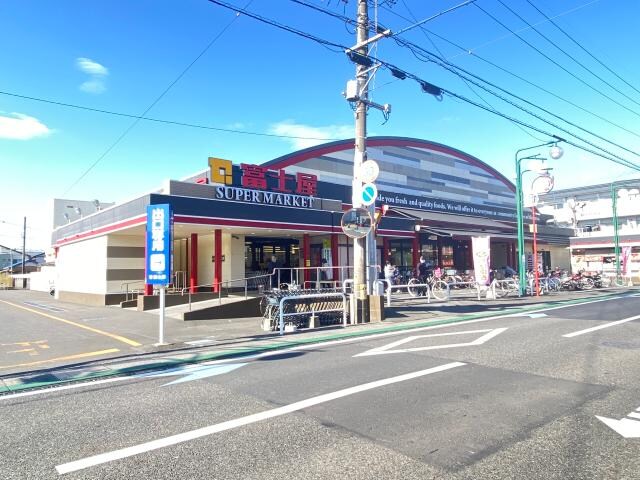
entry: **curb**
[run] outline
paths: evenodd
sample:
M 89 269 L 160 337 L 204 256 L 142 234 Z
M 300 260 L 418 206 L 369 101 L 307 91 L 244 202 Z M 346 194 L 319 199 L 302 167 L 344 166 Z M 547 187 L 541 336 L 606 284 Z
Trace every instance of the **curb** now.
M 594 297 L 576 299 L 560 300 L 531 304 L 525 307 L 508 308 L 501 312 L 480 312 L 454 317 L 385 326 L 363 331 L 341 333 L 289 341 L 280 341 L 257 347 L 244 347 L 216 352 L 197 354 L 188 359 L 178 358 L 166 358 L 157 362 L 147 363 L 120 368 L 86 371 L 64 379 L 57 378 L 54 373 L 38 374 L 22 379 L 18 376 L 9 380 L 26 380 L 26 382 L 7 385 L 4 380 L 0 380 L 0 396 L 15 393 L 31 390 L 48 388 L 75 383 L 130 375 L 145 372 L 159 371 L 180 366 L 197 364 L 206 361 L 231 359 L 251 355 L 337 340 L 370 336 L 377 334 L 398 331 L 410 331 L 414 329 L 431 326 L 454 324 L 477 319 L 501 316 L 510 316 L 556 306 L 569 305 L 577 305 L 593 301 Z M 621 297 L 637 295 L 636 293 L 614 293 L 595 297 L 602 299 L 613 297 Z M 67 366 L 59 370 L 69 370 Z

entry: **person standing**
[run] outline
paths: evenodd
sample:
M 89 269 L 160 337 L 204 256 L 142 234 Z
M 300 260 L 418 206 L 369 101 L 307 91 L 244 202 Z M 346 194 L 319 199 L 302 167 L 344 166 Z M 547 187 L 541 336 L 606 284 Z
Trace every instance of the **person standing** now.
M 416 267 L 416 276 L 420 284 L 426 284 L 430 275 L 429 269 L 429 265 L 428 265 L 424 256 L 421 256 L 419 262 Z M 426 288 L 421 286 L 417 294 L 420 296 L 426 295 Z
M 272 289 L 277 288 L 278 286 L 278 280 L 277 276 L 278 274 L 277 270 L 280 266 L 278 261 L 276 255 L 272 255 L 270 260 L 267 265 L 267 271 L 270 275 L 270 284 Z
M 389 287 L 393 285 L 394 283 L 394 279 L 396 271 L 396 267 L 392 264 L 391 260 L 387 260 L 385 264 L 384 271 L 384 277 L 387 282 L 387 286 Z

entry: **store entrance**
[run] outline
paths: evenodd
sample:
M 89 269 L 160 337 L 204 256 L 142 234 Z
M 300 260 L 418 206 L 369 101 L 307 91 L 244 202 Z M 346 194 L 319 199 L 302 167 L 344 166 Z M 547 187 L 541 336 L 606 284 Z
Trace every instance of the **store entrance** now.
M 280 267 L 287 268 L 298 267 L 300 257 L 299 240 L 288 238 L 287 239 L 267 237 L 251 237 L 245 239 L 245 276 L 248 277 L 269 273 L 267 265 L 274 254 Z M 284 270 L 281 274 L 281 282 L 290 282 L 288 277 L 290 271 Z

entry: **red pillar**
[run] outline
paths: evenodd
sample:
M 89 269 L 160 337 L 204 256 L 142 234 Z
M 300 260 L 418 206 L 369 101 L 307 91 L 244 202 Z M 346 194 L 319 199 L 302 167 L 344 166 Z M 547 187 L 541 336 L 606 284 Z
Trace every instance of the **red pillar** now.
M 311 267 L 310 239 L 308 234 L 303 234 L 303 267 Z M 304 269 L 304 283 L 309 282 L 311 277 L 310 274 L 311 273 L 310 269 Z
M 189 277 L 190 293 L 196 293 L 196 288 L 198 281 L 198 235 L 192 232 L 190 239 L 190 252 Z
M 382 263 L 385 264 L 387 259 L 389 258 L 390 250 L 389 238 L 387 237 L 383 237 L 382 259 Z
M 335 233 L 332 233 L 331 238 L 331 251 L 333 270 L 333 279 L 336 280 L 340 279 L 340 269 L 338 268 L 339 264 L 339 234 Z
M 217 293 L 221 289 L 222 275 L 222 232 L 219 228 L 214 231 L 214 272 L 213 287 L 213 291 Z
M 415 232 L 412 241 L 412 255 L 413 263 L 412 267 L 414 270 L 419 261 L 420 252 L 419 249 L 419 232 Z

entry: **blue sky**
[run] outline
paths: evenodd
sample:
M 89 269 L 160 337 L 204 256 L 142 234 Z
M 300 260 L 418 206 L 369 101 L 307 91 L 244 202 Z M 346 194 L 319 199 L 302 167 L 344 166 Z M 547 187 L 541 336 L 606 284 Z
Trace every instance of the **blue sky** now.
M 202 0 L 100 0 L 86 1 L 2 0 L 1 15 L 0 91 L 135 115 L 143 112 L 232 20 L 228 29 L 147 114 L 151 117 L 237 130 L 307 137 L 344 138 L 353 135 L 353 113 L 340 93 L 355 71 L 346 56 Z M 180 178 L 206 167 L 208 155 L 257 164 L 312 144 L 310 140 L 243 135 L 141 121 L 80 182 L 70 188 L 131 124 L 133 120 L 0 95 L 0 164 L 3 174 L 3 200 L 0 210 L 0 245 L 19 245 L 23 215 L 28 217 L 27 247 L 46 247 L 51 223 L 49 202 L 55 197 L 118 202 L 158 187 L 165 178 Z M 595 118 L 493 68 L 433 36 L 429 37 L 446 58 L 466 69 L 630 149 L 640 151 L 640 117 L 591 91 L 511 35 L 471 4 L 425 24 L 426 28 L 521 76 L 634 132 L 630 133 Z M 381 69 L 372 85 L 374 101 L 393 104 L 393 112 L 387 124 L 375 110 L 369 114 L 369 134 L 410 136 L 436 141 L 473 154 L 513 178 L 513 155 L 517 149 L 541 143 L 508 122 L 446 95 L 441 103 L 421 92 L 415 81 L 397 81 Z M 640 68 L 637 59 L 639 2 L 624 0 L 531 0 L 600 60 L 640 90 Z M 529 28 L 519 34 L 587 82 L 639 113 L 640 95 L 602 68 L 549 24 L 524 0 L 503 0 L 510 6 L 555 42 L 639 104 L 615 92 L 552 47 Z M 343 22 L 286 0 L 253 0 L 248 9 L 342 45 L 353 45 L 355 36 Z M 632 177 L 633 171 L 568 146 L 562 160 L 555 163 L 556 189 Z M 481 102 L 463 81 L 432 63 L 426 64 L 388 38 L 378 43 L 379 57 L 442 87 Z M 380 22 L 396 31 L 410 24 L 403 17 L 426 18 L 461 1 L 398 0 L 377 10 Z M 516 31 L 527 27 L 496 0 L 477 0 L 477 4 Z M 559 130 L 543 124 L 475 88 L 495 108 L 565 137 Z M 305 0 L 337 13 L 355 17 L 356 1 Z M 434 46 L 424 32 L 416 28 L 404 37 L 434 52 Z M 587 138 L 638 164 L 640 158 L 582 133 Z M 228 0 L 240 7 L 248 0 Z

